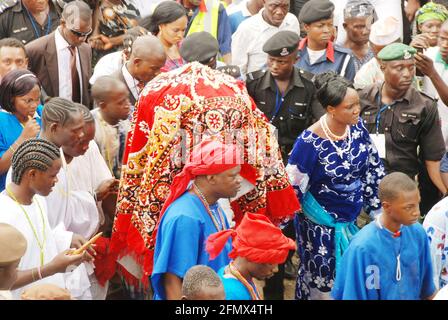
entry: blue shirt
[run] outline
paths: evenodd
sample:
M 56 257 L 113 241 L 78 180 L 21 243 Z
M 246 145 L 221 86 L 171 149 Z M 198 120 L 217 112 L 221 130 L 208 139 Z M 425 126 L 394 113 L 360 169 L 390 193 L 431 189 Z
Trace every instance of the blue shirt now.
M 341 75 L 345 60 L 348 59 L 348 63 L 346 65 L 344 77 L 350 81 L 353 81 L 356 74 L 354 59 L 351 55 L 351 50 L 337 46 L 330 42 L 327 47 L 325 54 L 311 65 L 306 43 L 307 39 L 306 38 L 300 42 L 298 55 L 299 59 L 295 65 L 300 69 L 310 72 L 314 74 L 319 74 L 328 71 L 334 71 Z
M 408 226 L 401 226 L 401 236 L 394 238 L 388 229 L 378 227 L 377 221 L 373 221 L 359 232 L 353 239 L 349 247 L 344 254 L 339 271 L 336 276 L 335 284 L 332 293 L 333 298 L 340 300 L 417 300 L 427 298 L 434 294 L 436 289 L 433 282 L 433 276 L 428 238 L 422 226 L 418 223 Z M 401 280 L 397 281 L 396 275 L 398 254 L 400 255 L 401 269 Z
M 16 116 L 0 108 L 0 158 L 20 136 L 23 130 L 23 126 L 19 121 Z M 39 105 L 36 110 L 35 117 L 34 117 L 39 125 L 41 126 L 41 117 L 43 106 Z M 7 172 L 0 175 L 0 192 L 4 190 L 6 181 Z
M 232 34 L 236 31 L 239 25 L 245 20 L 251 16 L 244 16 L 242 12 L 243 11 L 238 11 L 228 16 Z
M 223 284 L 225 293 L 226 300 L 252 300 L 252 298 L 249 291 L 239 280 L 224 274 L 225 266 L 219 270 L 218 274 Z
M 168 272 L 182 278 L 190 268 L 196 265 L 206 265 L 218 272 L 219 269 L 227 265 L 230 261 L 228 254 L 232 250 L 231 239 L 229 239 L 220 255 L 211 261 L 208 254 L 205 250 L 205 242 L 210 235 L 217 232 L 216 228 L 200 199 L 195 195 L 189 192 L 185 192 L 182 196 L 177 199 L 170 205 L 161 219 L 156 239 L 156 243 L 154 257 L 154 266 L 151 281 L 154 292 L 154 300 L 165 300 L 166 296 L 163 281 L 163 274 Z M 221 210 L 224 220 L 226 229 L 229 228 L 228 222 L 222 209 L 216 204 L 210 206 L 211 211 L 213 212 L 217 221 L 221 220 L 217 216 L 217 210 Z
M 219 50 L 222 56 L 231 52 L 231 40 L 232 34 L 229 19 L 224 6 L 220 3 L 218 19 L 218 23 L 217 38 L 219 45 Z M 190 28 L 192 22 L 195 18 L 199 12 L 199 7 L 196 7 L 192 16 L 189 20 L 186 31 L 185 30 L 185 35 L 187 35 Z

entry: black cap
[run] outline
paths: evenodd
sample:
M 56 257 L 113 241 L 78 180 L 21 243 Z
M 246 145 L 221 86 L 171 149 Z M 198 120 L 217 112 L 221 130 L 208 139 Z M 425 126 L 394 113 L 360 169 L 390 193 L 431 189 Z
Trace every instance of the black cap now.
M 219 51 L 219 44 L 217 40 L 208 32 L 203 31 L 191 34 L 184 39 L 180 48 L 180 54 L 183 59 L 188 62 L 198 61 L 199 62 L 205 62 L 209 60 L 217 55 Z
M 314 22 L 331 18 L 335 7 L 333 3 L 328 0 L 310 0 L 303 6 L 299 14 L 299 21 L 302 23 L 309 24 Z
M 264 52 L 271 56 L 279 57 L 283 57 L 291 54 L 297 49 L 299 44 L 300 38 L 298 34 L 292 31 L 279 31 L 266 41 L 262 48 Z

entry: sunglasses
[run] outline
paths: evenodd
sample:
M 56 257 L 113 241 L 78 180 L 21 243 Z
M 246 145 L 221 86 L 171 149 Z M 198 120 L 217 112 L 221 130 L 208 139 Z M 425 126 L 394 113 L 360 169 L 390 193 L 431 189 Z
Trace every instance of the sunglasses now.
M 90 31 L 86 32 L 82 32 L 74 30 L 68 28 L 69 31 L 74 35 L 79 38 L 84 37 L 82 38 L 86 37 L 91 34 L 93 30 L 91 29 Z

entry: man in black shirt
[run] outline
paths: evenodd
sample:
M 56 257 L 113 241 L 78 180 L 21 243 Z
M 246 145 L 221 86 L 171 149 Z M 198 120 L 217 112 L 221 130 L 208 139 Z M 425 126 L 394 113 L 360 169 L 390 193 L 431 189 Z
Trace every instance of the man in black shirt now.
M 24 44 L 28 43 L 43 36 L 47 35 L 54 31 L 58 26 L 60 22 L 59 12 L 51 0 L 5 0 L 0 6 L 0 39 L 10 37 L 18 39 Z

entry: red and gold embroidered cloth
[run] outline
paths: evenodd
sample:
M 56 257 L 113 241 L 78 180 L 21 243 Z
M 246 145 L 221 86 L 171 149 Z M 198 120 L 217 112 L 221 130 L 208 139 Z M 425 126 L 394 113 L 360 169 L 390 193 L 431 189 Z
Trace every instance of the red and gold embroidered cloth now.
M 243 83 L 225 74 L 196 63 L 191 63 L 168 73 L 161 74 L 147 85 L 143 91 L 133 116 L 132 127 L 128 137 L 118 198 L 117 213 L 114 224 L 109 253 L 117 257 L 131 255 L 142 266 L 143 272 L 142 282 L 146 284 L 152 269 L 152 256 L 155 243 L 152 234 L 173 178 L 183 167 L 184 153 L 191 151 L 193 146 L 200 142 L 204 135 L 219 137 L 224 141 L 237 140 L 244 145 L 244 161 L 247 163 L 242 166 L 241 175 L 255 185 L 254 189 L 231 203 L 238 224 L 245 212 L 264 214 L 275 223 L 288 219 L 299 209 L 299 203 L 288 180 L 274 133 L 274 127 L 269 124 L 249 96 Z

